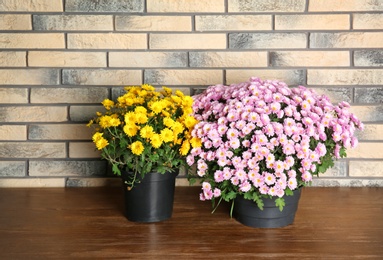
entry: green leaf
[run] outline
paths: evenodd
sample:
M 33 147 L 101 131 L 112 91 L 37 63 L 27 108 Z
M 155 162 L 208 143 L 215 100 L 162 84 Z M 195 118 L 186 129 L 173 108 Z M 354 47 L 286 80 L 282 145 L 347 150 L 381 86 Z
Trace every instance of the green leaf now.
M 275 201 L 275 205 L 280 209 L 278 210 L 282 211 L 285 205 L 285 203 L 284 198 L 277 198 Z
M 128 144 L 127 140 L 123 139 L 120 139 L 120 143 L 119 144 L 120 148 L 125 148 L 129 145 Z
M 144 172 L 150 172 L 152 168 L 152 162 L 150 161 L 145 165 Z
M 326 166 L 322 164 L 322 166 L 321 164 L 318 168 L 318 171 L 321 173 L 325 173 L 327 169 L 327 167 Z
M 117 164 L 112 164 L 112 169 L 113 173 L 119 176 L 121 175 L 121 173 L 120 169 L 119 169 Z
M 293 195 L 293 191 L 291 189 L 287 188 L 286 187 L 285 194 L 288 196 L 292 196 Z
M 255 200 L 254 198 L 254 200 L 256 203 L 259 209 L 262 210 L 264 209 L 264 204 L 262 199 L 257 196 Z
M 340 157 L 344 158 L 345 157 L 347 156 L 346 152 L 346 148 L 344 147 L 342 147 L 339 152 Z
M 191 186 L 195 184 L 196 182 L 196 178 L 189 178 L 189 185 Z
M 249 192 L 247 192 L 243 194 L 244 198 L 250 200 L 254 199 L 253 198 L 252 194 Z
M 231 191 L 224 196 L 224 200 L 228 202 L 229 201 L 235 199 L 236 195 L 236 192 L 232 191 Z

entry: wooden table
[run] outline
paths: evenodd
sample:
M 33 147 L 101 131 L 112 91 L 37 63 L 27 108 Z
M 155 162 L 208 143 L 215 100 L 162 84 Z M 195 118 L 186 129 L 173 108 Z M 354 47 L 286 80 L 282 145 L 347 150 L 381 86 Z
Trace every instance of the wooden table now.
M 118 188 L 88 188 L 0 189 L 0 259 L 163 259 L 260 259 L 264 258 L 299 259 L 339 259 L 362 258 L 383 259 L 383 188 L 304 188 L 294 224 L 283 228 L 273 229 L 257 229 L 244 226 L 228 216 L 228 205 L 223 205 L 212 215 L 210 202 L 202 202 L 198 200 L 199 187 L 176 187 L 173 217 L 169 220 L 160 223 L 144 224 L 129 222 L 123 215 L 122 191 Z

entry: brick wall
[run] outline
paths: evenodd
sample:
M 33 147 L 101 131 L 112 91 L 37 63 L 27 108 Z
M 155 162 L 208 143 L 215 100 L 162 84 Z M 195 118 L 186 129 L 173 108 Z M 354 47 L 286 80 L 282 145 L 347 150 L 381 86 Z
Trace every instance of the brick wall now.
M 267 0 L 100 0 L 0 0 L 0 187 L 92 186 L 113 184 L 117 181 L 106 174 L 106 163 L 101 161 L 90 140 L 91 132 L 84 125 L 100 107 L 100 103 L 104 98 L 117 96 L 122 86 L 146 83 L 181 88 L 184 92 L 192 94 L 209 85 L 221 83 L 227 84 L 245 81 L 251 76 L 282 80 L 292 85 L 306 85 L 330 96 L 334 103 L 343 100 L 352 103 L 352 111 L 366 124 L 366 131 L 360 134 L 360 147 L 348 152 L 349 157 L 336 163 L 336 167 L 314 182 L 315 185 L 350 186 L 383 186 L 383 0 L 293 0 L 289 1 Z M 177 181 L 177 185 L 187 185 L 181 175 Z

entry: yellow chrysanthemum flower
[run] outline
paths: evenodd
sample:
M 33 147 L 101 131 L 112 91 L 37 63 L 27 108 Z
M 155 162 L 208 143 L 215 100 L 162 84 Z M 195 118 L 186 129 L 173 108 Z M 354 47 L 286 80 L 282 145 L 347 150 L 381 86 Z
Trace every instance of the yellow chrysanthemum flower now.
M 171 127 L 174 132 L 178 134 L 183 132 L 184 131 L 184 127 L 182 123 L 178 122 L 175 122 Z
M 173 104 L 173 102 L 167 98 L 164 99 L 160 101 L 162 103 L 163 109 L 165 109 L 171 107 Z
M 161 101 L 156 101 L 152 103 L 150 109 L 151 107 L 151 109 L 155 114 L 159 114 L 162 110 L 163 109 L 163 105 Z
M 161 112 L 164 117 L 169 117 L 172 115 L 170 113 L 164 110 L 161 111 L 163 112 Z
M 164 125 L 167 127 L 171 128 L 175 123 L 175 122 L 172 118 L 168 117 L 165 117 L 163 120 Z
M 131 144 L 130 148 L 133 154 L 140 155 L 141 155 L 144 150 L 144 146 L 143 146 L 142 142 L 138 141 L 136 141 Z
M 134 111 L 136 113 L 141 113 L 146 114 L 147 113 L 147 109 L 145 107 L 141 106 L 137 106 Z
M 148 91 L 147 91 L 143 89 L 144 90 L 139 91 L 138 94 L 140 97 L 146 97 L 148 95 Z
M 109 144 L 107 140 L 104 138 L 102 137 L 98 139 L 95 143 L 96 146 L 98 150 L 102 150 L 104 148 Z
M 200 138 L 193 137 L 190 141 L 192 147 L 195 148 L 200 147 L 202 146 L 202 142 Z
M 190 144 L 188 140 L 184 140 L 179 151 L 181 155 L 186 156 L 188 153 L 190 149 Z
M 163 91 L 161 93 L 166 97 L 171 95 L 172 93 L 172 89 L 164 86 L 162 87 Z
M 185 107 L 191 108 L 193 103 L 193 98 L 189 96 L 184 96 L 182 100 L 182 105 Z
M 124 133 L 129 136 L 132 137 L 136 135 L 139 128 L 134 124 L 126 124 L 123 128 Z
M 145 99 L 141 97 L 138 97 L 133 99 L 134 104 L 143 104 L 145 101 Z
M 184 120 L 184 123 L 187 128 L 192 129 L 190 128 L 194 127 L 195 123 L 196 125 L 198 121 L 192 116 L 186 116 Z
M 146 114 L 142 113 L 137 113 L 136 116 L 136 122 L 139 124 L 145 124 L 148 120 L 148 116 L 147 118 Z
M 175 90 L 177 91 L 175 92 L 176 96 L 180 97 L 184 97 L 184 93 L 179 90 Z
M 150 142 L 154 148 L 159 148 L 162 144 L 162 140 L 160 135 L 156 133 L 154 133 L 150 139 Z
M 162 132 L 160 133 L 161 139 L 165 142 L 169 142 L 173 141 L 174 138 L 173 131 L 168 128 L 164 128 L 164 129 L 160 131 Z
M 124 119 L 125 123 L 128 124 L 132 124 L 136 123 L 136 114 L 133 112 L 129 112 L 125 114 Z
M 114 102 L 112 100 L 106 99 L 102 102 L 101 102 L 103 106 L 104 106 L 106 110 L 110 110 L 110 108 L 114 106 Z
M 135 86 L 131 86 L 129 87 L 125 87 L 125 90 L 129 93 L 134 95 L 138 95 L 137 94 L 140 90 L 142 88 Z
M 118 118 L 116 118 L 112 117 L 109 121 L 110 126 L 115 127 L 119 126 L 121 123 L 120 119 Z
M 153 91 L 156 89 L 154 87 L 148 84 L 144 84 L 140 87 L 142 87 L 142 89 L 144 89 L 148 91 Z
M 171 96 L 172 99 L 175 103 L 180 104 L 182 103 L 182 99 L 180 97 L 176 96 Z
M 121 107 L 121 105 L 125 105 L 126 104 L 125 100 L 125 96 L 121 96 L 117 98 L 117 102 Z
M 102 138 L 103 134 L 104 133 L 97 132 L 93 134 L 92 139 L 94 142 L 95 142 L 100 139 Z
M 143 127 L 140 131 L 140 136 L 143 138 L 151 138 L 153 135 L 154 134 L 153 127 L 149 125 L 147 125 Z
M 91 120 L 90 120 L 86 126 L 89 127 L 93 125 L 94 121 L 93 119 Z
M 124 104 L 125 102 L 126 106 L 132 106 L 134 103 L 134 99 L 130 97 L 125 97 L 124 100 Z
M 184 108 L 183 112 L 184 110 L 183 114 L 184 112 L 184 115 L 188 116 L 186 115 L 190 115 L 193 114 L 193 109 L 190 107 L 185 107 L 187 108 Z
M 174 144 L 182 144 L 182 140 L 184 139 L 180 138 L 177 138 L 179 139 L 174 140 Z
M 111 119 L 114 119 L 110 116 L 106 115 L 102 116 L 99 119 L 99 124 L 101 128 L 105 128 L 104 129 L 113 126 L 110 123 Z

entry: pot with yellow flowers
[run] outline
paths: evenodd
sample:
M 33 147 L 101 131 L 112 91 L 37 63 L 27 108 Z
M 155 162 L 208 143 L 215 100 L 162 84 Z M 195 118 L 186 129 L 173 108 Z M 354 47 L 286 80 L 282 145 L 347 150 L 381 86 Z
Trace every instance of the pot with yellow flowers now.
M 114 101 L 106 99 L 102 102 L 105 109 L 104 113 L 98 112 L 96 117 L 89 122 L 89 126 L 93 125 L 95 129 L 92 139 L 97 149 L 101 151 L 101 158 L 106 160 L 110 163 L 114 174 L 122 177 L 124 187 L 125 213 L 128 220 L 136 222 L 156 222 L 168 219 L 172 216 L 175 181 L 181 167 L 187 167 L 185 159 L 189 152 L 195 139 L 191 139 L 191 132 L 197 121 L 192 114 L 193 99 L 177 90 L 173 93 L 172 89 L 164 87 L 158 92 L 152 85 L 144 84 L 140 86 L 125 87 L 126 92 Z

